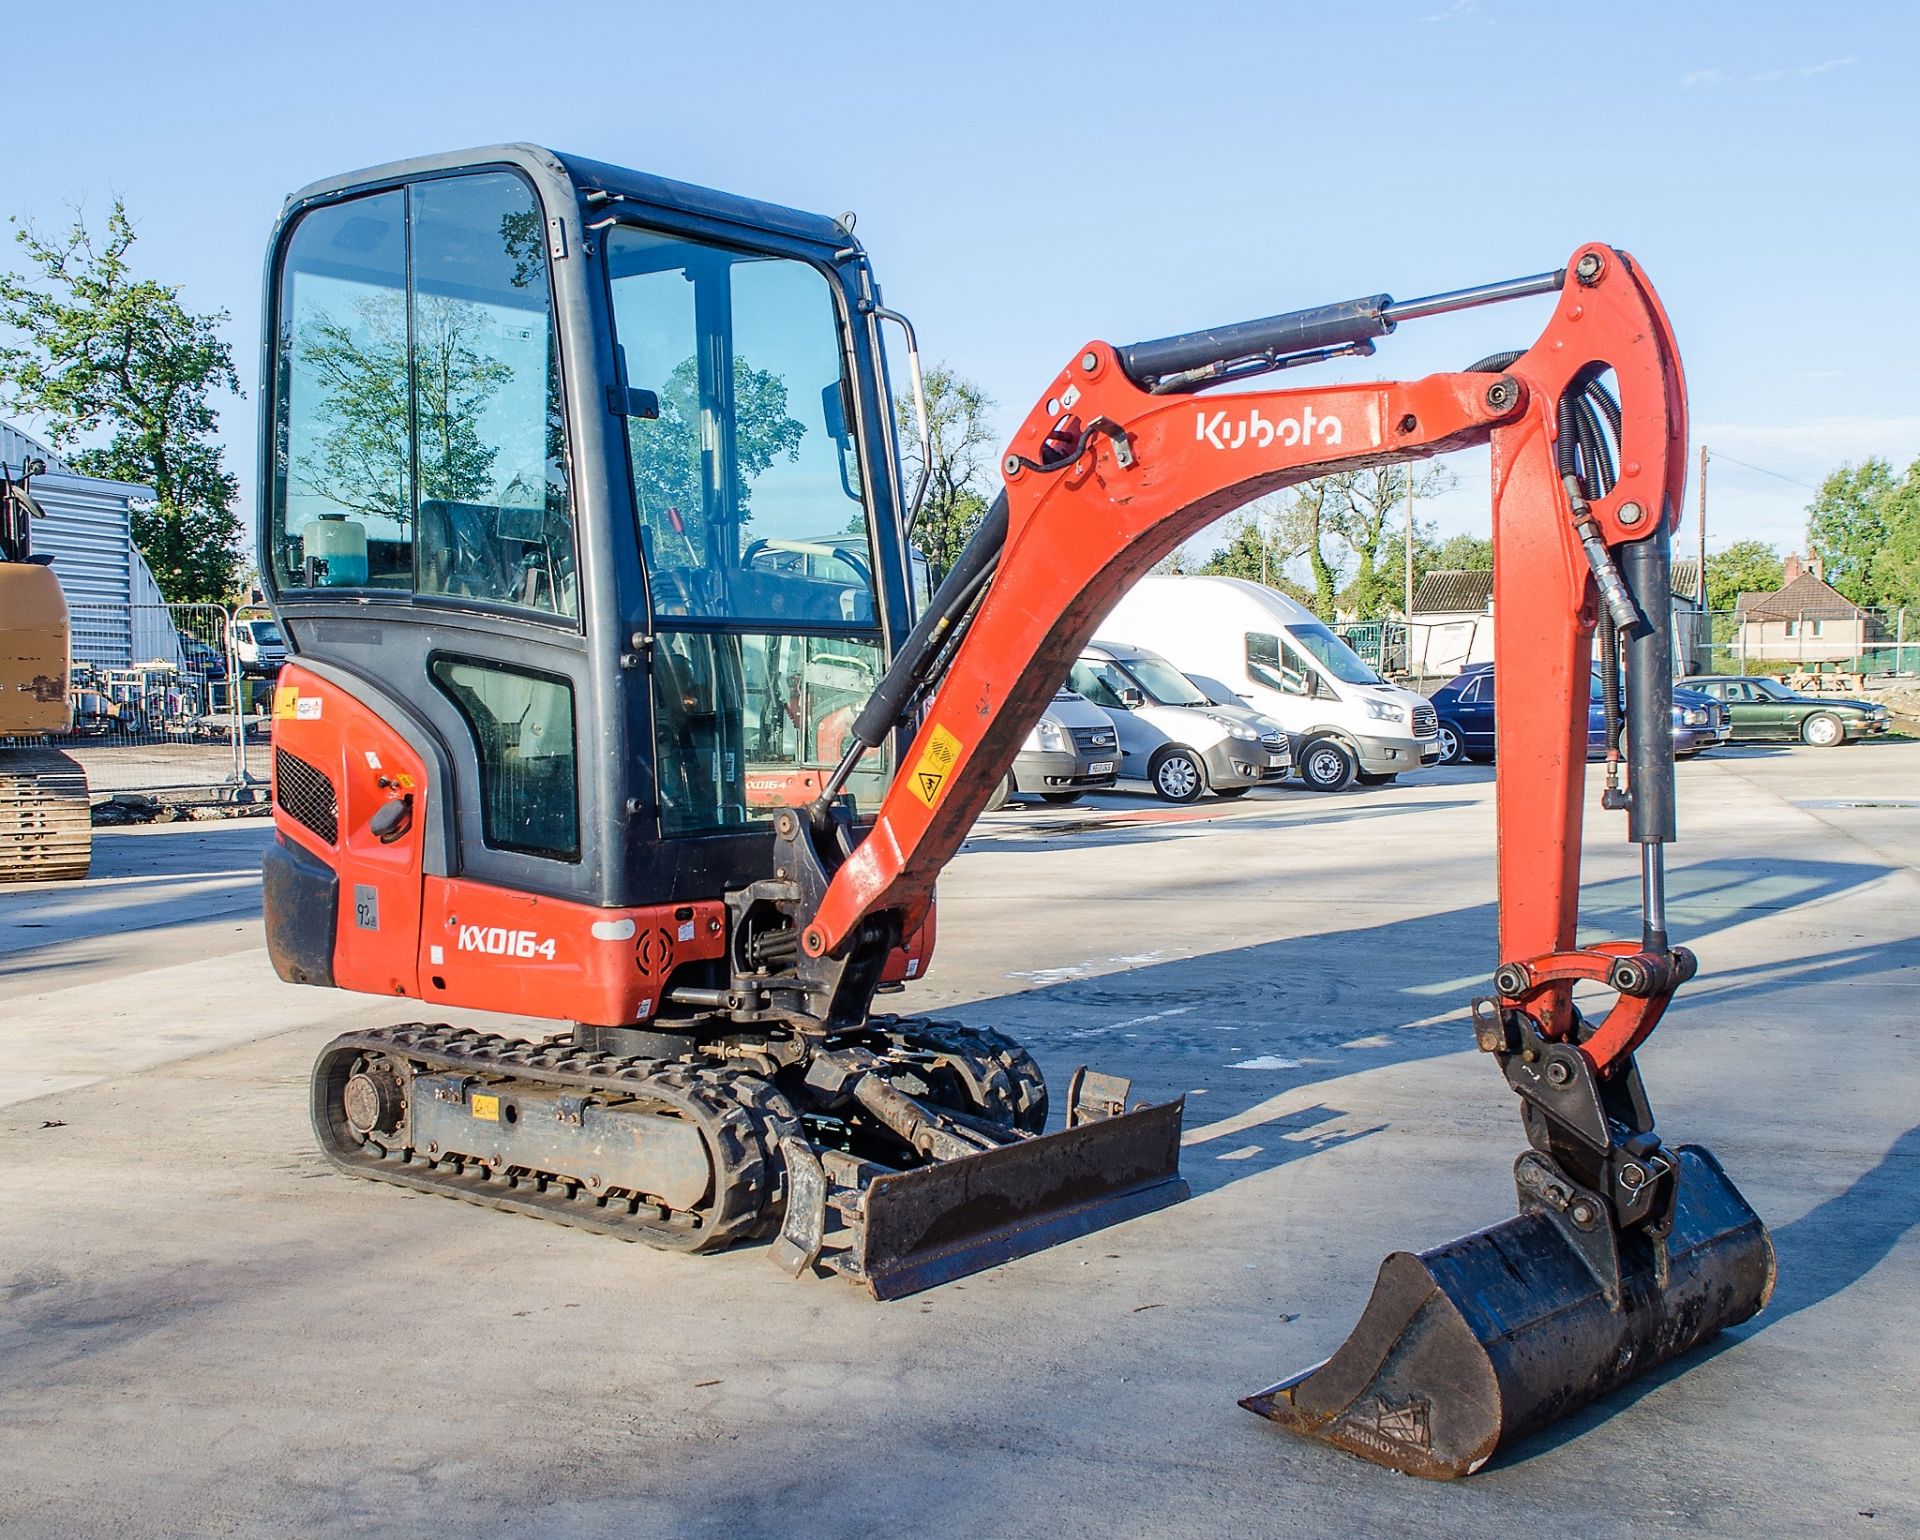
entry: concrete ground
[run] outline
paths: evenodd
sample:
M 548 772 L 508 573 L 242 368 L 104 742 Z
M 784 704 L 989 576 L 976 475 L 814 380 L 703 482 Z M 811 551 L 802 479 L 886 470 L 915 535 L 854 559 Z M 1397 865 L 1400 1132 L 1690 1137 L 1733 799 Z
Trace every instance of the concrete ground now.
M 1765 1315 L 1449 1487 L 1420 1483 L 1291 1438 L 1235 1406 L 1235 1398 L 1326 1355 L 1351 1327 L 1388 1250 L 1423 1247 L 1511 1215 L 1517 1109 L 1462 1019 L 1493 963 L 1491 771 L 1471 766 L 1331 799 L 1293 791 L 1132 822 L 1127 797 L 994 814 L 942 881 L 940 954 L 907 1005 L 950 1012 L 1024 1037 L 1057 1085 L 1079 1060 L 1135 1076 L 1139 1095 L 1187 1095 L 1189 1202 L 950 1287 L 880 1306 L 836 1280 L 784 1281 L 756 1249 L 689 1259 L 336 1176 L 306 1128 L 305 1077 L 318 1047 L 343 1028 L 405 1018 L 393 1003 L 278 985 L 262 954 L 255 822 L 102 832 L 95 878 L 0 896 L 0 1532 L 12 1535 L 1197 1535 L 1555 1536 L 1909 1534 L 1918 1531 L 1920 1119 L 1920 742 L 1830 750 L 1725 750 L 1683 767 L 1671 917 L 1704 964 L 1641 1059 L 1667 1137 L 1708 1143 L 1775 1230 L 1781 1283 Z M 1585 910 L 1591 934 L 1630 934 L 1637 887 L 1617 816 L 1592 814 Z

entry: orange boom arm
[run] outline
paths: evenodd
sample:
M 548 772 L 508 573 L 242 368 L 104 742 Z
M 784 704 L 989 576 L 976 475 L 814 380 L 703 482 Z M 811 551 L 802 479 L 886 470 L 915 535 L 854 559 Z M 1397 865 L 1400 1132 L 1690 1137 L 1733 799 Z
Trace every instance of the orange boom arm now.
M 1597 244 L 1574 254 L 1551 321 L 1535 345 L 1498 372 L 1444 374 L 1411 383 L 1361 384 L 1204 397 L 1152 393 L 1129 378 L 1115 347 L 1092 342 L 1056 377 L 1016 434 L 1006 459 L 1006 534 L 997 566 L 924 709 L 920 729 L 867 837 L 838 865 L 802 939 L 810 957 L 836 953 L 872 915 L 894 911 L 905 934 L 927 913 L 936 876 L 955 852 L 1084 642 L 1125 589 L 1182 540 L 1251 499 L 1334 471 L 1419 459 L 1485 442 L 1492 446 L 1498 628 L 1496 676 L 1500 696 L 1528 707 L 1500 712 L 1499 837 L 1502 961 L 1520 962 L 1573 951 L 1592 636 L 1597 618 L 1594 574 L 1560 470 L 1561 400 L 1608 368 L 1620 390 L 1617 485 L 1584 509 L 1605 549 L 1670 533 L 1683 493 L 1687 409 L 1676 347 L 1658 300 L 1629 257 Z M 1552 979 L 1536 1003 L 1546 1033 L 1565 1036 L 1570 983 Z M 1634 1026 L 1594 1046 L 1610 1060 L 1631 1051 L 1651 1003 L 1633 1001 Z

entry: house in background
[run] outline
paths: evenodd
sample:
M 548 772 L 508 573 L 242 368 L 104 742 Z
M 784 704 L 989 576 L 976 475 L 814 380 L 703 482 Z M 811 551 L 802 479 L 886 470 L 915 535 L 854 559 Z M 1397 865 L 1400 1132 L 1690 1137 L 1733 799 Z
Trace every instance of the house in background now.
M 1746 666 L 1772 662 L 1797 663 L 1839 663 L 1859 658 L 1879 635 L 1876 619 L 1825 583 L 1820 557 L 1791 554 L 1785 557 L 1782 588 L 1771 592 L 1741 592 L 1736 603 L 1737 649 Z
M 1493 654 L 1493 573 L 1489 570 L 1438 570 L 1420 575 L 1407 625 L 1407 672 L 1416 679 L 1441 681 L 1451 678 L 1471 663 L 1491 661 Z
M 178 635 L 153 575 L 131 536 L 131 504 L 152 499 L 155 493 L 145 486 L 77 474 L 44 444 L 16 427 L 0 421 L 0 461 L 16 479 L 29 459 L 43 459 L 48 469 L 33 479 L 32 492 L 46 516 L 33 522 L 30 537 L 35 554 L 49 557 L 72 614 L 74 660 L 114 670 L 150 659 L 180 663 Z
M 1493 661 L 1494 630 L 1493 573 L 1489 570 L 1443 570 L 1424 573 L 1416 587 L 1408 630 L 1408 674 L 1420 681 L 1441 681 L 1449 679 L 1471 664 Z M 1670 584 L 1676 674 L 1693 671 L 1696 649 L 1705 644 L 1708 629 L 1700 598 L 1699 562 L 1686 559 L 1673 561 Z

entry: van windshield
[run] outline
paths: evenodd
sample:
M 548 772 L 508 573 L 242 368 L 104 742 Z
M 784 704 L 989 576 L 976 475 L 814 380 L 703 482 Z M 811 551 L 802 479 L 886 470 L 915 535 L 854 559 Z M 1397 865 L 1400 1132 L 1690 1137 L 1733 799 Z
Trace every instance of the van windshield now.
M 1198 691 L 1186 677 L 1163 660 L 1156 658 L 1142 658 L 1128 662 L 1124 667 L 1149 699 L 1157 704 L 1172 706 L 1200 706 L 1208 704 L 1206 697 Z
M 1290 626 L 1290 635 L 1303 647 L 1330 673 L 1341 682 L 1366 685 L 1385 683 L 1384 679 L 1323 624 L 1314 623 Z

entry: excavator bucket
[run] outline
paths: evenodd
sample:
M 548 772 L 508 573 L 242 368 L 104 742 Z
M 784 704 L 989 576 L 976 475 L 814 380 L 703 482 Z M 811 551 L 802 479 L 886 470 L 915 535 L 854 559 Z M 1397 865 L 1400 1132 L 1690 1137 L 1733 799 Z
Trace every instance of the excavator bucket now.
M 1396 1252 L 1384 1261 L 1366 1311 L 1349 1339 L 1325 1362 L 1241 1400 L 1242 1405 L 1296 1432 L 1414 1476 L 1451 1480 L 1478 1470 L 1500 1449 L 1755 1315 L 1767 1302 L 1775 1277 L 1774 1249 L 1767 1229 L 1704 1147 L 1680 1146 L 1675 1211 L 1662 1271 L 1645 1242 L 1621 1261 L 1617 1288 L 1602 1282 L 1549 1216 L 1536 1210 L 1420 1254 Z

